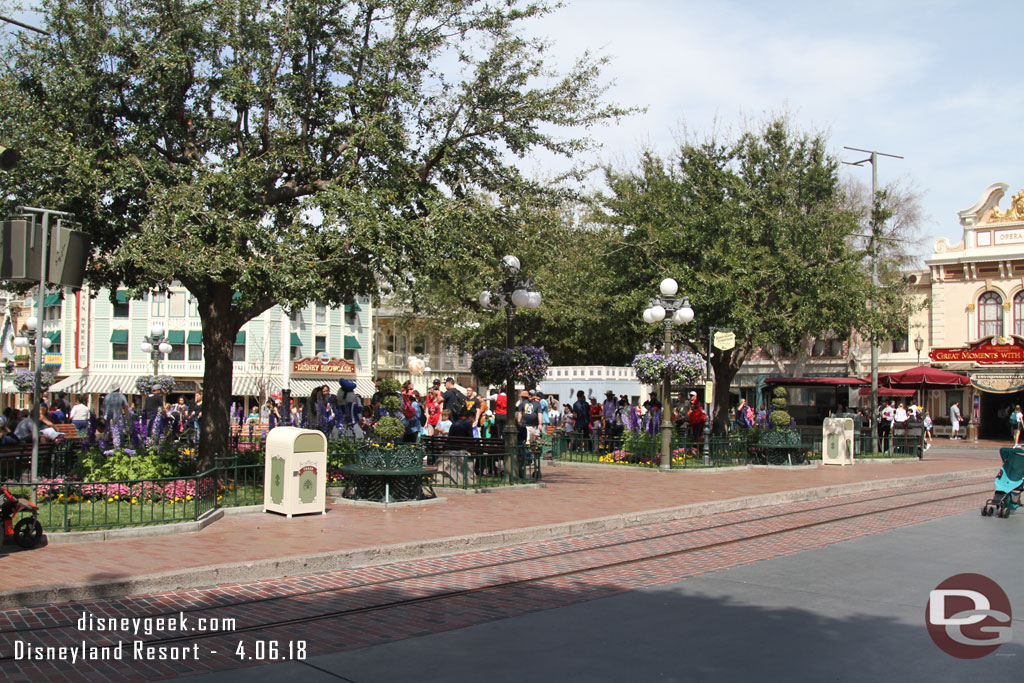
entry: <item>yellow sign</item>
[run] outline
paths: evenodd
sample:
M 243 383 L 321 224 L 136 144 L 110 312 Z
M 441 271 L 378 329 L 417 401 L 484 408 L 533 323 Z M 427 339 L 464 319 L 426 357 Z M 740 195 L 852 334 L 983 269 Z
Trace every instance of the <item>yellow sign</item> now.
M 713 387 L 714 385 L 712 381 L 706 381 L 704 403 L 708 404 L 712 403 L 713 393 Z
M 734 348 L 736 339 L 734 332 L 728 331 L 716 331 L 714 334 L 714 339 L 713 343 L 714 347 L 724 351 Z
M 58 366 L 62 364 L 62 354 L 58 353 L 45 353 L 43 359 L 43 365 L 54 365 Z

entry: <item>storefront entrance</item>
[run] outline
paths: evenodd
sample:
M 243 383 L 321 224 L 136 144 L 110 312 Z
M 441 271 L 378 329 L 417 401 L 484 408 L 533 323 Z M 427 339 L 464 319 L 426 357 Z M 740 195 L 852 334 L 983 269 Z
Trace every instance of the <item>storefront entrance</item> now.
M 981 423 L 979 427 L 979 438 L 984 439 L 1006 441 L 1012 444 L 1012 434 L 1009 422 L 1010 413 L 1015 405 L 1024 405 L 1024 391 L 1014 393 L 1002 394 L 987 392 L 981 392 Z

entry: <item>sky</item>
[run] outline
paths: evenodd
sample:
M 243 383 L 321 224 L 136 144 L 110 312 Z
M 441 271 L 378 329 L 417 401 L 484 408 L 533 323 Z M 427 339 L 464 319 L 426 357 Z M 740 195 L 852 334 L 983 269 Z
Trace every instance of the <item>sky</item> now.
M 630 166 L 644 144 L 667 157 L 687 133 L 700 140 L 714 131 L 727 136 L 777 113 L 787 113 L 799 129 L 826 133 L 835 156 L 850 162 L 865 159 L 865 154 L 843 150 L 846 145 L 905 157 L 878 159 L 879 185 L 897 181 L 916 188 L 922 194 L 923 228 L 920 242 L 909 249 L 923 257 L 931 254 L 935 238 L 946 237 L 954 244 L 963 239 L 957 212 L 973 205 L 992 182 L 1010 185 L 1001 207 L 1024 185 L 1024 156 L 1016 125 L 1024 100 L 1015 54 L 1019 54 L 1016 19 L 1020 7 L 1004 0 L 976 3 L 951 0 L 766 1 L 746 0 L 564 0 L 566 6 L 532 23 L 528 31 L 551 40 L 553 64 L 567 68 L 587 49 L 610 58 L 605 70 L 609 101 L 647 109 L 613 125 L 591 131 L 602 147 L 585 161 Z M 548 156 L 527 160 L 527 169 L 548 177 L 566 168 Z M 871 167 L 844 167 L 842 172 L 870 185 Z M 35 24 L 42 20 L 37 12 L 13 12 L 14 17 Z M 600 186 L 600 174 L 594 174 L 592 184 Z
M 787 112 L 800 129 L 826 132 L 834 154 L 845 161 L 858 161 L 869 155 L 841 149 L 850 146 L 898 155 L 904 159 L 878 158 L 879 185 L 899 181 L 918 188 L 925 217 L 921 242 L 911 249 L 923 257 L 930 255 L 936 238 L 947 237 L 954 244 L 963 239 L 957 212 L 972 206 L 991 183 L 1004 182 L 1010 186 L 1000 205 L 1005 209 L 1011 195 L 1024 187 L 1024 163 L 1017 125 L 1024 100 L 1023 73 L 1018 73 L 1017 5 L 1006 2 L 971 3 L 948 0 L 860 0 L 856 2 L 802 2 L 623 0 L 567 0 L 567 6 L 537 22 L 533 29 L 552 40 L 553 56 L 564 66 L 584 50 L 598 51 L 612 60 L 603 73 L 613 82 L 607 98 L 620 104 L 646 106 L 646 112 L 592 132 L 603 147 L 594 160 L 630 165 L 643 144 L 663 155 L 670 155 L 685 132 L 700 139 L 714 131 L 728 133 L 777 113 Z M 844 166 L 843 171 L 870 185 L 871 168 Z

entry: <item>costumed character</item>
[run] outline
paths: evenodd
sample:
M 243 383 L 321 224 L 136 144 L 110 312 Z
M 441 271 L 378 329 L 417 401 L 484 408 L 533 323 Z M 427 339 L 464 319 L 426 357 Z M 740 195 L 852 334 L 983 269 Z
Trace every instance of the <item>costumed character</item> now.
M 362 401 L 355 392 L 356 383 L 343 378 L 339 380 L 340 386 L 337 393 L 337 409 L 336 424 L 338 429 L 342 436 L 346 436 L 361 440 L 365 437 L 359 421 L 363 411 Z

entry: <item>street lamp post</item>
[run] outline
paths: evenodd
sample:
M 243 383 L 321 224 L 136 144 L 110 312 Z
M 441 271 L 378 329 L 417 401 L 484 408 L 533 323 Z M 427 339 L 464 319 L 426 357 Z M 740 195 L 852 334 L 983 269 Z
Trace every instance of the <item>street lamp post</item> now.
M 39 444 L 41 381 L 42 351 L 49 348 L 52 343 L 48 337 L 44 336 L 38 326 L 39 322 L 37 316 L 30 316 L 25 323 L 26 331 L 25 335 L 16 337 L 13 344 L 17 347 L 33 350 L 30 356 L 30 366 L 34 371 L 32 411 L 32 417 L 34 430 L 33 439 L 33 451 L 30 471 L 31 481 L 36 483 L 38 471 L 38 454 Z M 36 310 L 42 310 L 43 292 L 43 286 L 41 283 L 38 297 L 39 305 Z M 36 488 L 32 488 L 32 500 L 36 501 Z
M 643 320 L 649 324 L 662 323 L 664 328 L 664 344 L 663 353 L 667 355 L 670 351 L 672 329 L 672 325 L 688 323 L 693 319 L 694 313 L 687 296 L 677 297 L 678 285 L 674 279 L 666 278 L 660 284 L 660 295 L 650 299 L 649 306 L 643 313 Z M 672 434 L 671 403 L 671 379 L 666 375 L 662 383 L 661 448 L 659 470 L 671 470 L 671 438 Z
M 510 255 L 505 255 L 500 262 L 502 277 L 499 290 L 495 292 L 484 290 L 478 298 L 482 307 L 506 311 L 506 348 L 510 351 L 513 347 L 513 333 L 515 308 L 538 308 L 541 302 L 541 295 L 536 291 L 532 279 L 520 279 L 519 273 L 521 265 L 517 257 Z M 515 419 L 515 404 L 514 400 L 515 380 L 514 370 L 510 364 L 506 381 L 506 422 L 503 435 L 505 448 L 505 467 L 511 482 L 517 471 L 517 461 L 516 456 L 518 431 Z
M 140 349 L 145 353 L 151 353 L 153 362 L 153 374 L 155 378 L 159 373 L 159 357 L 161 353 L 165 355 L 169 354 L 172 350 L 172 345 L 165 341 L 165 333 L 162 324 L 155 322 L 151 325 L 150 335 L 146 336 L 140 345 Z
M 917 353 L 917 364 L 920 365 L 920 358 L 921 352 L 923 348 L 924 342 L 923 338 L 918 334 L 914 341 L 914 345 Z

